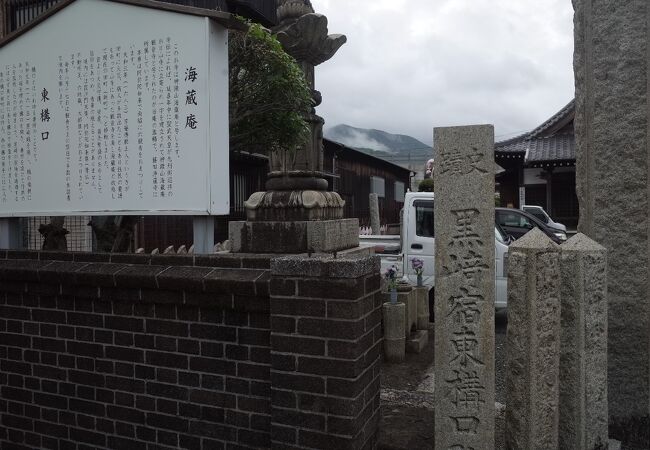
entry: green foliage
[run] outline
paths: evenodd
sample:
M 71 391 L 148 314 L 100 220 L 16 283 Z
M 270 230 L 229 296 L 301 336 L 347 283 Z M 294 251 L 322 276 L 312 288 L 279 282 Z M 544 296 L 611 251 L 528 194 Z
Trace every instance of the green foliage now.
M 267 154 L 277 150 L 294 151 L 308 139 L 309 128 L 303 116 L 312 108 L 311 91 L 301 69 L 294 59 L 285 52 L 278 40 L 259 24 L 247 23 L 248 31 L 230 31 L 229 40 L 230 126 L 230 151 L 246 151 Z
M 419 183 L 418 187 L 418 191 L 421 192 L 434 192 L 434 182 L 433 178 L 426 178 Z

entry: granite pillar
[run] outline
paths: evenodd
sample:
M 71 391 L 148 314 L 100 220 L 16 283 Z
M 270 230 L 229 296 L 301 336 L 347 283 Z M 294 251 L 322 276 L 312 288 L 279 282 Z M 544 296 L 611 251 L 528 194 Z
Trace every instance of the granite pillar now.
M 417 297 L 417 330 L 429 330 L 429 320 L 430 316 L 429 307 L 429 287 L 416 287 L 415 289 Z
M 559 361 L 560 349 L 560 260 L 559 247 L 537 228 L 533 229 L 511 245 L 509 250 L 507 356 L 506 389 L 506 428 L 505 441 L 507 449 L 541 449 L 554 450 L 558 448 Z
M 561 326 L 559 448 L 568 450 L 575 449 L 593 450 L 603 448 L 608 442 L 607 371 L 607 254 L 605 248 L 580 233 L 561 245 Z
M 398 302 L 404 303 L 405 307 L 404 316 L 405 314 L 403 331 L 405 338 L 408 339 L 412 331 L 417 330 L 417 299 L 416 294 L 412 286 L 406 283 L 398 282 L 397 286 L 398 298 Z
M 494 449 L 494 444 L 494 269 L 494 131 L 491 125 L 439 128 L 434 129 L 434 147 L 438 151 L 437 167 L 434 173 L 436 190 L 435 215 L 436 242 L 435 329 L 435 449 Z
M 608 401 L 610 421 L 610 436 L 623 438 L 627 435 L 639 435 L 639 445 L 650 449 L 650 158 L 650 99 L 649 93 L 650 65 L 650 3 L 644 0 L 615 1 L 574 0 L 575 16 L 575 39 L 574 68 L 576 84 L 575 128 L 577 161 L 576 174 L 577 192 L 580 205 L 579 231 L 589 236 L 608 250 Z
M 372 192 L 369 196 L 369 207 L 370 223 L 372 231 L 372 234 L 380 234 L 380 221 L 379 208 L 378 195 Z

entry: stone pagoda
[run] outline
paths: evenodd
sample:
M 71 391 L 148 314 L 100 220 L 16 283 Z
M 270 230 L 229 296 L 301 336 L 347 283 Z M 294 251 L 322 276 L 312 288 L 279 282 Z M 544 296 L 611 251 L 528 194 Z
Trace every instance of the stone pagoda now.
M 358 246 L 358 219 L 343 219 L 344 202 L 338 193 L 328 191 L 328 183 L 323 174 L 323 118 L 317 115 L 315 109 L 321 102 L 321 94 L 315 88 L 314 72 L 316 66 L 330 59 L 346 41 L 345 35 L 328 35 L 327 18 L 323 15 L 315 13 L 309 0 L 278 0 L 277 14 L 278 24 L 273 30 L 286 52 L 296 60 L 304 72 L 312 92 L 313 108 L 304 115 L 310 129 L 308 140 L 294 154 L 287 151 L 272 153 L 270 160 L 270 170 L 264 192 L 255 192 L 245 203 L 247 221 L 230 222 L 229 235 L 234 252 L 289 253 L 318 252 L 333 252 Z

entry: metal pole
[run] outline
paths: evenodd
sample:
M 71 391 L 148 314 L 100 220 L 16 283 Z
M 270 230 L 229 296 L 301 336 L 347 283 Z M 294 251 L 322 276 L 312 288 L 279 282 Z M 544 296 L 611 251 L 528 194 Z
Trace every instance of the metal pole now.
M 20 249 L 23 247 L 22 242 L 20 220 L 19 218 L 0 218 L 0 249 Z
M 214 249 L 214 216 L 195 216 L 193 219 L 193 225 L 194 245 L 195 253 L 202 254 L 213 253 Z

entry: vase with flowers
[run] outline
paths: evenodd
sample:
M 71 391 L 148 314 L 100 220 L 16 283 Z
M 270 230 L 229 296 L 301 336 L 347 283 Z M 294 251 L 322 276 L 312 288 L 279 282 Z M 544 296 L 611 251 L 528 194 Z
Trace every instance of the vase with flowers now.
M 384 271 L 384 276 L 387 282 L 388 290 L 390 294 L 390 300 L 391 304 L 395 304 L 397 301 L 397 274 L 398 270 L 396 265 L 392 265 Z
M 417 287 L 422 287 L 423 285 L 423 275 L 424 261 L 421 259 L 417 258 L 413 258 L 411 261 L 412 270 L 413 269 L 417 276 Z

